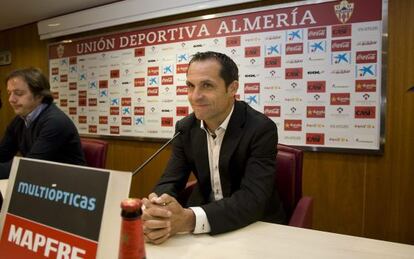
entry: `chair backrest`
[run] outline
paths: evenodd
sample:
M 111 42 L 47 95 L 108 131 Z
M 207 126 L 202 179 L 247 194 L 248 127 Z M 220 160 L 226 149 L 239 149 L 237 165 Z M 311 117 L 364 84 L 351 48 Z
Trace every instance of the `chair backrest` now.
M 81 138 L 81 144 L 84 154 L 87 165 L 87 166 L 99 168 L 105 168 L 108 144 L 106 141 L 94 139 Z
M 289 146 L 281 144 L 278 144 L 277 147 L 278 152 L 281 151 L 292 153 L 295 155 L 295 199 L 297 203 L 302 196 L 303 195 L 302 190 L 302 181 L 303 161 L 303 150 Z

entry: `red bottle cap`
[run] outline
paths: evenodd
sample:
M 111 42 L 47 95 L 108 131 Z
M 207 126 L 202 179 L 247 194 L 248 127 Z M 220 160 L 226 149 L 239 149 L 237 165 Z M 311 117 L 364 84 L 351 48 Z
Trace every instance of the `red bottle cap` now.
M 142 203 L 140 199 L 134 198 L 130 198 L 123 200 L 121 203 L 121 209 L 126 212 L 134 212 L 138 211 L 141 207 Z

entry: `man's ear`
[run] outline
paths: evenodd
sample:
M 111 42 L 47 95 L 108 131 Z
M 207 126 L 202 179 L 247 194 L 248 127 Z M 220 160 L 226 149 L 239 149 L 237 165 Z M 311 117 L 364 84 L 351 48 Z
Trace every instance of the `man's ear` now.
M 236 80 L 235 80 L 229 85 L 228 90 L 234 97 L 237 93 L 239 85 L 239 82 Z

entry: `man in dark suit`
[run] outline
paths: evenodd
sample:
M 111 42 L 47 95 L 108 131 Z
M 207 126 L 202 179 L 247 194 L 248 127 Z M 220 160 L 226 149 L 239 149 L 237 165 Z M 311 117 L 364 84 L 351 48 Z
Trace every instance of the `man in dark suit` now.
M 224 54 L 213 52 L 196 53 L 189 64 L 187 75 L 188 98 L 194 112 L 177 123 L 176 130 L 182 132 L 174 141 L 172 155 L 163 175 L 152 194 L 142 200 L 145 207 L 143 214 L 145 241 L 160 244 L 176 233 L 183 232 L 218 234 L 240 228 L 259 220 L 284 224 L 285 218 L 283 208 L 274 185 L 275 181 L 275 163 L 277 139 L 277 129 L 275 124 L 263 114 L 256 111 L 244 102 L 234 100 L 238 87 L 238 69 L 235 63 Z M 197 185 L 193 191 L 185 209 L 177 202 L 176 197 L 184 188 L 192 171 L 197 179 Z

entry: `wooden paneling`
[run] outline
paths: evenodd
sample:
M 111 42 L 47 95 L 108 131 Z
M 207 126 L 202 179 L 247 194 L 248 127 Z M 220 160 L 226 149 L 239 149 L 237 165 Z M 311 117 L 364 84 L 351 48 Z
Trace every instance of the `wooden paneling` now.
M 381 156 L 321 153 L 313 153 L 309 152 L 305 154 L 303 184 L 304 194 L 315 198 L 314 224 L 316 229 L 414 244 L 414 208 L 413 203 L 414 195 L 414 93 L 407 93 L 405 89 L 414 84 L 414 25 L 414 0 L 389 0 L 389 48 L 387 76 L 386 132 L 385 154 Z M 0 32 L 0 49 L 11 49 L 13 57 L 13 65 L 0 67 L 0 80 L 4 107 L 0 111 L 0 135 L 13 115 L 7 103 L 4 82 L 5 75 L 14 68 L 28 66 L 35 66 L 47 71 L 47 62 L 46 41 L 38 40 L 36 24 Z M 132 171 L 162 145 L 158 143 L 110 139 L 107 168 L 125 171 Z M 167 162 L 171 149 L 167 148 L 135 177 L 131 189 L 131 196 L 140 197 L 148 194 L 156 182 Z M 202 12 L 160 19 L 83 34 L 88 35 L 159 22 L 203 14 Z M 212 10 L 216 12 L 290 1 L 261 1 L 259 2 Z

